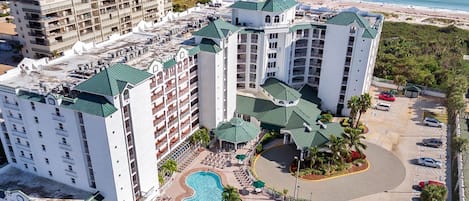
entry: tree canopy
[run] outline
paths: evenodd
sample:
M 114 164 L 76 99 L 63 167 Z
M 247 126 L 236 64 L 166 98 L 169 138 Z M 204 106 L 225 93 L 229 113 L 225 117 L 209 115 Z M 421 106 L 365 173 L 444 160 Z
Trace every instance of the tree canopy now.
M 457 72 L 457 74 L 462 74 L 468 77 L 469 73 L 469 62 L 462 60 L 463 55 L 469 53 L 469 31 L 460 29 L 454 26 L 444 27 L 440 27 L 425 25 L 418 25 L 399 22 L 385 22 L 382 31 L 381 39 L 374 72 L 375 76 L 392 80 L 396 80 L 395 76 L 400 75 L 405 77 L 408 82 L 434 88 L 445 89 L 445 84 L 448 79 L 449 72 Z

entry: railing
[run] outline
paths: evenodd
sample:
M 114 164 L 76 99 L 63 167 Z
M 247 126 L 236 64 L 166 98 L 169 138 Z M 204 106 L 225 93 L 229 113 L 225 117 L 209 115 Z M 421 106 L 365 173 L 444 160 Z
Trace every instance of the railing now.
M 58 128 L 54 129 L 56 130 L 56 134 L 63 136 L 66 136 L 67 138 L 68 134 L 67 131 L 63 129 Z
M 58 116 L 57 114 L 53 113 L 52 114 L 52 119 L 57 121 L 64 122 L 65 122 L 65 117 L 63 116 Z
M 70 164 L 74 164 L 74 160 L 72 158 L 64 156 L 62 156 L 63 163 L 64 162 Z
M 19 110 L 19 107 L 17 103 L 14 104 L 9 102 L 4 101 L 4 103 L 3 101 L 5 107 L 9 109 L 18 110 Z

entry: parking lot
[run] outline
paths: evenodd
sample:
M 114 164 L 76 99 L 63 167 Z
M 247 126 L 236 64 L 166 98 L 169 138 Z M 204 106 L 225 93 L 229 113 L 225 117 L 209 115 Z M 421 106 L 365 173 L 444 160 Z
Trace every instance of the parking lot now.
M 391 106 L 390 111 L 371 110 L 366 113 L 362 119 L 365 124 L 369 127 L 370 131 L 367 135 L 367 141 L 378 144 L 387 149 L 392 151 L 403 163 L 406 169 L 406 176 L 404 182 L 395 189 L 391 189 L 385 192 L 357 199 L 355 201 L 376 200 L 412 200 L 419 197 L 420 192 L 413 187 L 421 181 L 432 180 L 446 182 L 447 168 L 447 137 L 446 126 L 439 128 L 425 126 L 422 122 L 425 111 L 438 115 L 445 116 L 445 109 L 442 105 L 442 99 L 427 97 L 421 97 L 412 99 L 405 97 L 396 97 L 396 101 L 392 102 L 388 102 Z M 416 160 L 421 157 L 429 157 L 441 161 L 442 165 L 441 169 L 421 166 L 415 164 Z M 428 138 L 437 138 L 442 140 L 443 144 L 440 148 L 436 148 L 426 147 L 421 145 L 422 140 Z M 373 104 L 386 101 L 378 100 L 378 95 L 381 90 L 376 88 L 372 88 L 371 92 Z

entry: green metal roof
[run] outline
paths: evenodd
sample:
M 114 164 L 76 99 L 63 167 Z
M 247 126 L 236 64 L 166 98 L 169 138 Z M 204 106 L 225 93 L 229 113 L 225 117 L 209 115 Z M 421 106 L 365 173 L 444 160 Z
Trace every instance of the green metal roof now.
M 201 52 L 202 51 L 214 53 L 217 53 L 223 50 L 213 41 L 213 40 L 205 38 L 203 38 L 198 46 L 199 46 Z
M 170 60 L 164 62 L 163 64 L 163 68 L 169 68 L 177 64 L 177 63 L 173 57 L 172 59 L 168 59 Z
M 368 21 L 363 17 L 357 13 L 356 12 L 344 11 L 333 17 L 326 22 L 327 24 L 344 25 L 348 25 L 354 22 L 356 22 L 361 28 L 365 28 L 365 30 L 362 36 L 366 38 L 375 38 L 377 34 L 377 30 L 371 27 Z
M 252 123 L 248 122 L 245 121 L 239 118 L 233 118 L 228 122 L 224 122 L 222 123 L 213 131 L 216 137 L 221 140 L 233 143 L 238 143 L 247 142 L 254 139 L 259 135 L 260 131 L 260 129 Z
M 288 129 L 293 128 L 297 128 L 302 126 L 304 122 L 310 124 L 314 124 L 320 115 L 321 111 L 317 107 L 316 105 L 304 99 L 300 99 L 299 102 L 296 106 L 287 106 L 289 107 L 278 106 L 274 104 L 268 100 L 238 95 L 237 98 L 237 104 L 236 113 L 243 114 L 253 116 L 264 124 L 267 124 L 279 127 Z
M 225 38 L 231 33 L 238 31 L 240 28 L 237 27 L 223 20 L 219 19 L 216 20 L 211 22 L 208 25 L 193 33 L 193 35 L 197 36 L 201 36 L 203 37 L 221 39 Z
M 200 50 L 199 46 L 196 46 L 188 50 L 189 57 L 190 56 L 192 56 L 198 53 Z
M 276 99 L 288 101 L 294 101 L 298 100 L 301 96 L 301 94 L 297 91 L 284 83 L 274 78 L 267 78 L 269 79 L 265 80 L 264 84 L 261 85 L 264 90 L 271 95 Z
M 315 104 L 320 108 L 321 103 L 321 99 L 318 97 L 318 93 L 317 89 L 314 88 L 307 84 L 305 84 L 300 90 L 301 98 L 306 100 Z
M 45 97 L 42 95 L 40 95 L 38 94 L 25 91 L 20 91 L 18 95 L 19 98 L 25 99 L 30 101 L 37 102 L 45 103 Z
M 254 10 L 270 12 L 282 12 L 296 6 L 297 2 L 294 0 L 268 0 L 260 2 L 242 1 L 237 1 L 229 7 L 233 8 L 249 10 Z
M 79 94 L 77 98 L 68 100 L 64 99 L 63 100 L 61 106 L 65 108 L 67 108 L 85 113 L 90 114 L 97 116 L 106 117 L 112 114 L 118 110 L 107 100 L 107 99 L 102 96 L 86 93 L 85 94 L 84 92 Z
M 316 146 L 319 147 L 329 142 L 330 136 L 333 135 L 338 137 L 342 137 L 342 133 L 344 132 L 343 128 L 341 127 L 339 123 L 334 122 L 332 123 L 325 123 L 326 127 L 324 128 L 317 124 L 309 125 L 310 131 L 304 127 L 293 129 L 288 130 L 290 133 L 295 143 L 299 149 L 305 149 Z
M 115 64 L 110 67 L 105 69 L 92 77 L 76 86 L 74 89 L 77 90 L 99 95 L 110 96 L 114 96 L 121 93 L 124 88 L 126 84 L 131 83 L 129 84 L 135 85 L 152 76 L 150 73 L 136 69 L 132 67 L 125 64 Z

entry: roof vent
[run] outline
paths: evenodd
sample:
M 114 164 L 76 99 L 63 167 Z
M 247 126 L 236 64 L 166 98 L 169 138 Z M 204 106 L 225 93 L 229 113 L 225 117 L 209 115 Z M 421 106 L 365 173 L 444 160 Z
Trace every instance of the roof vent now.
M 319 120 L 317 122 L 320 126 L 322 129 L 326 129 L 327 127 L 327 125 L 326 125 L 322 122 Z
M 303 126 L 305 127 L 305 131 L 307 132 L 311 132 L 312 130 L 310 126 L 306 123 L 304 121 Z

